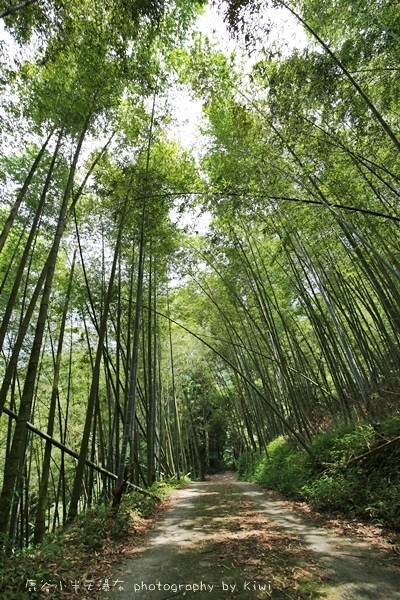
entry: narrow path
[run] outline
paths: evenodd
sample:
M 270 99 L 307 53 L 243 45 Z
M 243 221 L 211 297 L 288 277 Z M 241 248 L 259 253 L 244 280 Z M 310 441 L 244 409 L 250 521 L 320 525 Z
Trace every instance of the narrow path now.
M 166 511 L 163 517 L 145 537 L 143 545 L 133 548 L 131 558 L 114 568 L 112 581 L 120 581 L 105 596 L 112 597 L 160 600 L 171 598 L 193 598 L 208 597 L 212 600 L 235 598 L 253 600 L 289 598 L 293 599 L 324 598 L 328 600 L 371 599 L 400 600 L 399 561 L 377 548 L 371 548 L 366 540 L 336 536 L 285 507 L 283 502 L 268 500 L 268 494 L 256 485 L 237 481 L 234 475 L 227 473 L 205 482 L 191 484 L 175 494 L 171 506 Z

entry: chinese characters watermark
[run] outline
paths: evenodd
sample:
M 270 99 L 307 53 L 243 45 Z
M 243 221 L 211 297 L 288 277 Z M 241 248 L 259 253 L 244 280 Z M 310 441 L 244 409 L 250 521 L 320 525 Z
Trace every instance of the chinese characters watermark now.
M 46 580 L 26 579 L 26 588 L 28 592 L 42 592 L 49 594 L 58 590 L 62 591 L 66 591 L 70 590 L 75 592 L 84 591 L 88 592 L 93 591 L 99 591 L 108 592 L 112 590 L 121 592 L 124 591 L 123 585 L 124 581 L 119 579 L 113 580 L 107 578 L 98 580 L 88 579 L 81 580 L 77 579 L 65 581 L 50 582 Z

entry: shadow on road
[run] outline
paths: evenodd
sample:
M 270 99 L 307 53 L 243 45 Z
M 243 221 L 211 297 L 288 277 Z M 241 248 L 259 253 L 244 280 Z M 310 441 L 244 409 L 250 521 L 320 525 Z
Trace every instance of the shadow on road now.
M 207 596 L 212 600 L 235 598 L 261 599 L 302 598 L 324 598 L 328 600 L 365 599 L 377 600 L 382 597 L 391 600 L 400 599 L 400 578 L 393 567 L 387 564 L 387 556 L 377 549 L 371 549 L 364 540 L 336 536 L 313 524 L 278 501 L 269 500 L 266 492 L 255 485 L 237 481 L 233 474 L 227 473 L 204 482 L 195 482 L 175 494 L 171 507 L 167 509 L 161 521 L 146 535 L 142 545 L 133 548 L 129 559 L 115 568 L 108 597 L 166 600 L 170 598 L 198 598 Z

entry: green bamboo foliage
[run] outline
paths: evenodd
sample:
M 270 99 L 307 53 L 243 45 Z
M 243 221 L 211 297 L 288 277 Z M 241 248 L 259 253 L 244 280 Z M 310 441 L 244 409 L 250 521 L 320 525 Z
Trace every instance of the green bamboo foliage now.
M 54 432 L 57 400 L 64 339 L 66 323 L 67 319 L 75 264 L 76 253 L 74 253 L 63 313 L 61 322 L 55 362 L 51 397 L 48 418 L 47 434 L 52 437 Z M 45 531 L 45 516 L 47 505 L 48 488 L 49 484 L 52 446 L 50 442 L 47 442 L 45 448 L 42 464 L 38 501 L 36 512 L 35 528 L 34 533 L 34 543 L 38 543 L 42 541 Z
M 234 465 L 241 452 L 261 452 L 278 435 L 288 436 L 316 461 L 309 444 L 314 434 L 335 424 L 367 418 L 373 423 L 388 410 L 398 409 L 400 319 L 399 182 L 397 118 L 399 75 L 388 68 L 398 62 L 398 48 L 359 11 L 344 25 L 332 5 L 323 17 L 317 0 L 307 0 L 300 5 L 277 3 L 295 15 L 318 45 L 282 54 L 266 47 L 246 73 L 197 35 L 191 48 L 177 50 L 196 7 L 181 1 L 148 7 L 115 1 L 102 6 L 87 1 L 80 8 L 88 18 L 82 19 L 73 3 L 66 3 L 62 30 L 36 6 L 28 20 L 23 6 L 7 17 L 8 28 L 24 44 L 43 20 L 42 54 L 4 72 L 4 85 L 16 107 L 4 106 L 3 124 L 19 139 L 12 157 L 6 148 L 2 156 L 9 207 L 0 209 L 0 339 L 1 343 L 0 430 L 1 463 L 0 534 L 5 548 L 30 546 L 96 502 L 113 503 L 115 509 L 132 485 L 149 488 L 157 478 L 191 474 L 202 479 L 211 470 Z M 165 91 L 177 77 L 203 99 L 208 128 L 204 149 L 193 156 L 172 139 L 164 111 Z M 209 213 L 210 225 L 206 234 L 187 233 L 173 224 L 188 207 Z M 370 9 L 386 23 L 397 18 L 384 3 L 372 3 Z M 241 5 L 256 13 L 255 4 L 230 2 L 232 27 Z M 24 153 L 21 131 L 42 142 Z
M 33 397 L 39 360 L 49 303 L 58 252 L 61 241 L 62 234 L 64 230 L 68 204 L 74 179 L 77 163 L 87 129 L 90 117 L 88 117 L 77 143 L 67 183 L 61 205 L 57 228 L 54 236 L 54 240 L 49 255 L 39 313 L 30 358 L 19 409 L 19 416 L 14 434 L 12 446 L 5 465 L 3 485 L 0 501 L 1 514 L 0 525 L 0 533 L 7 534 L 8 521 L 10 517 L 11 503 L 15 484 L 19 469 L 20 460 L 26 440 L 26 423 L 30 418 L 32 407 Z

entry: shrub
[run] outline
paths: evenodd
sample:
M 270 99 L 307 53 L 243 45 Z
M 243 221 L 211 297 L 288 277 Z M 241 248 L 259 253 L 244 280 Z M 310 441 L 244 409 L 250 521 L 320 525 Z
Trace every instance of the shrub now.
M 289 440 L 281 436 L 272 441 L 268 446 L 266 453 L 248 453 L 239 458 L 239 474 L 241 478 L 261 483 L 290 497 L 309 501 L 318 509 L 354 516 L 400 530 L 400 473 L 398 467 L 400 455 L 400 442 L 395 440 L 400 434 L 400 413 L 395 413 L 385 418 L 377 430 L 368 423 L 342 426 L 315 436 L 310 443 L 310 447 L 320 468 L 310 462 L 308 455 Z M 394 442 L 385 445 L 388 440 Z
M 135 492 L 124 495 L 117 514 L 110 506 L 102 504 L 94 507 L 77 517 L 72 524 L 52 535 L 47 535 L 42 544 L 16 552 L 10 557 L 3 557 L 2 569 L 0 573 L 0 596 L 6 600 L 25 598 L 33 600 L 45 597 L 38 584 L 37 591 L 26 589 L 27 580 L 39 581 L 54 578 L 55 572 L 61 581 L 79 579 L 82 573 L 82 564 L 89 570 L 91 557 L 96 561 L 96 555 L 102 554 L 106 558 L 114 559 L 115 554 L 112 541 L 124 538 L 130 534 L 134 534 L 138 518 L 147 516 L 159 502 L 155 499 Z M 187 484 L 187 479 L 183 478 L 179 481 L 156 482 L 149 491 L 161 498 L 165 497 L 174 489 Z M 51 590 L 46 596 L 50 600 L 55 600 L 65 596 L 63 592 Z

